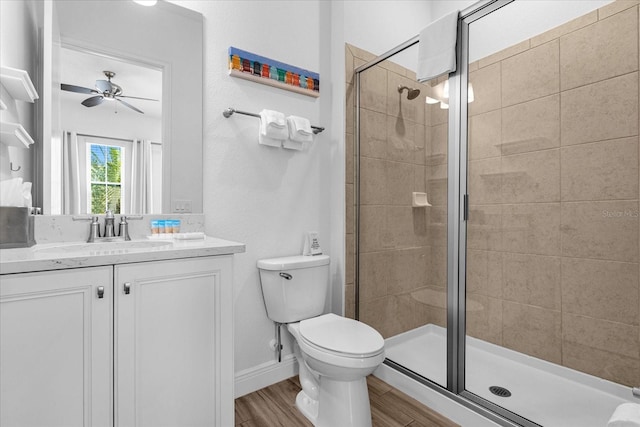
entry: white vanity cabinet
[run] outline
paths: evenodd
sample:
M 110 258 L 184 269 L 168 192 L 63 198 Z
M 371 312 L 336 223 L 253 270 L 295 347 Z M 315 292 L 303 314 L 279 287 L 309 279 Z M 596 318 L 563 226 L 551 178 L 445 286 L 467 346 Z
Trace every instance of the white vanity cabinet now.
M 232 255 L 223 255 L 136 263 L 66 270 L 4 275 L 0 277 L 0 424 L 4 427 L 36 425 L 41 426 L 232 426 L 233 420 Z
M 112 361 L 113 267 L 93 267 L 73 270 L 51 271 L 0 276 L 0 425 L 4 427 L 31 426 L 111 426 L 112 412 Z
M 176 426 L 234 426 L 232 304 L 232 256 L 222 256 L 122 265 L 115 267 L 115 369 L 115 425 L 147 427 Z

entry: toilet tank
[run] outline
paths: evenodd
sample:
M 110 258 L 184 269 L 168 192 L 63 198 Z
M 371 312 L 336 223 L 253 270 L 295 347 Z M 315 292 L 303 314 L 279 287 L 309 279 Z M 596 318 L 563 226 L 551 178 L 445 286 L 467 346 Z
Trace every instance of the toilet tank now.
M 279 323 L 291 323 L 323 314 L 329 282 L 329 268 L 330 258 L 326 255 L 318 255 L 316 256 L 294 256 L 259 260 L 257 264 L 259 270 L 262 290 L 268 317 L 272 320 Z

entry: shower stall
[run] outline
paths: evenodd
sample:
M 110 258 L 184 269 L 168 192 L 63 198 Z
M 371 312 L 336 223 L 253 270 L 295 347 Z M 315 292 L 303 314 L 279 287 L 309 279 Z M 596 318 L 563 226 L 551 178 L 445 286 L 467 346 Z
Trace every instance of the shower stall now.
M 640 386 L 639 149 L 639 2 L 620 1 L 530 1 L 488 0 L 461 12 L 458 28 L 458 68 L 455 73 L 424 83 L 416 82 L 417 36 L 379 57 L 347 44 L 347 106 L 346 147 L 347 261 L 346 314 L 374 327 L 386 338 L 386 366 L 502 425 L 604 427 L 619 403 L 640 401 L 633 388 Z

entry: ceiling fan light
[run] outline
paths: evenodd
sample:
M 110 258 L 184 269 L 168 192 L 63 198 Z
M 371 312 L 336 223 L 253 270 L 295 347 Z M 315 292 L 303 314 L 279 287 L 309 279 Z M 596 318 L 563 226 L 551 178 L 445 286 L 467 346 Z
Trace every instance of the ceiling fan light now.
M 157 0 L 132 0 L 136 3 L 145 6 L 154 6 L 157 2 Z

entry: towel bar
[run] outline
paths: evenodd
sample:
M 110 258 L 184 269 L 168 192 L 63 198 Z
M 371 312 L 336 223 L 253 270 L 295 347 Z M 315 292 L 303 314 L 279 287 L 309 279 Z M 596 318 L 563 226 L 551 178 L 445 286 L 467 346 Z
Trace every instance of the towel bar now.
M 258 114 L 243 111 L 235 109 L 235 108 L 230 107 L 223 111 L 223 115 L 225 118 L 229 118 L 231 116 L 235 113 L 259 118 L 262 117 Z M 323 131 L 326 128 L 322 127 L 314 126 L 312 125 L 311 127 L 314 134 L 317 134 Z

